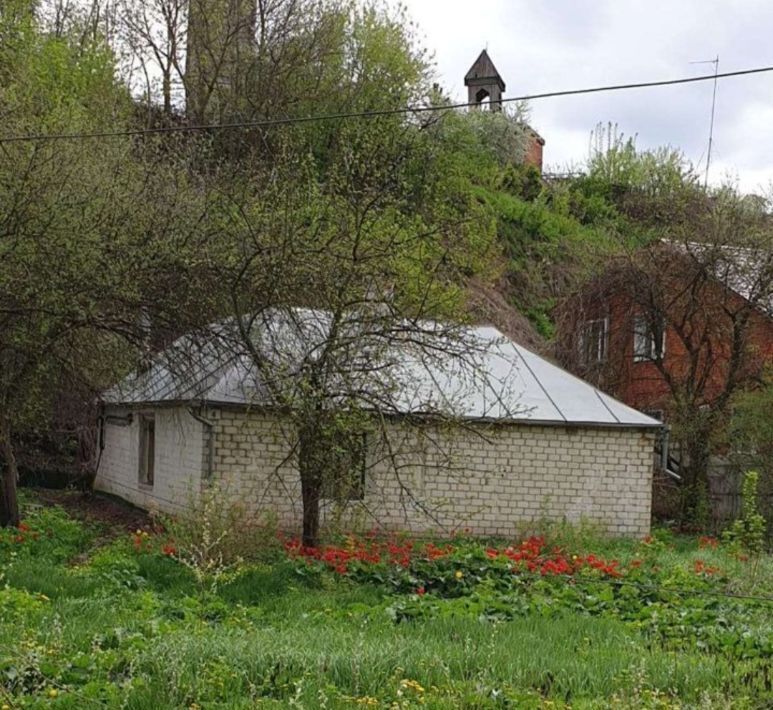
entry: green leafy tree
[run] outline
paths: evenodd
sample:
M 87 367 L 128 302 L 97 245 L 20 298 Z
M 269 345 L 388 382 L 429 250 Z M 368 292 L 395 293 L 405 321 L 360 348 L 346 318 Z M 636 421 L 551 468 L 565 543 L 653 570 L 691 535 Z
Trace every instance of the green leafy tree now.
M 201 184 L 190 178 L 190 154 L 201 155 L 186 142 L 106 140 L 35 140 L 0 143 L 0 384 L 0 438 L 2 466 L 1 525 L 18 524 L 16 446 L 21 435 L 49 424 L 53 405 L 65 394 L 80 388 L 87 396 L 114 380 L 117 373 L 131 365 L 135 353 L 152 346 L 152 337 L 162 337 L 164 328 L 184 327 L 184 317 L 192 304 L 202 305 L 187 288 L 186 268 L 202 270 L 191 230 L 198 218 L 195 199 Z M 30 9 L 20 3 L 16 8 L 5 4 L 0 13 L 0 35 L 12 40 L 2 44 L 0 106 L 5 119 L 5 135 L 102 131 L 132 124 L 133 109 L 127 91 L 115 82 L 115 58 L 103 41 L 76 25 L 56 34 L 43 29 Z M 175 299 L 163 297 L 173 291 Z
M 3 453 L 2 494 L 0 501 L 0 525 L 17 524 L 16 467 L 12 441 L 17 432 L 42 416 L 50 400 L 49 387 L 62 374 L 61 359 L 71 359 L 84 343 L 78 336 L 78 325 L 90 319 L 90 270 L 97 268 L 98 255 L 89 248 L 102 237 L 87 227 L 90 218 L 99 216 L 100 204 L 91 201 L 95 182 L 102 182 L 93 161 L 85 161 L 82 151 L 71 144 L 47 142 L 3 143 L 0 165 L 0 382 L 0 438 Z M 103 128 L 126 108 L 125 97 L 114 91 L 112 58 L 104 46 L 89 44 L 76 51 L 67 39 L 41 32 L 29 3 L 9 3 L 0 10 L 0 45 L 0 104 L 4 118 L 4 133 L 17 134 Z
M 465 279 L 484 272 L 497 247 L 491 221 L 482 207 L 443 173 L 443 158 L 415 127 L 376 121 L 346 129 L 347 149 L 326 158 L 328 166 L 324 180 L 319 178 L 309 160 L 287 161 L 258 180 L 256 173 L 240 190 L 228 189 L 228 199 L 220 205 L 223 237 L 230 255 L 223 261 L 221 283 L 228 288 L 235 331 L 230 339 L 237 352 L 247 353 L 262 382 L 266 383 L 272 404 L 288 414 L 299 467 L 303 505 L 303 538 L 306 545 L 318 544 L 320 504 L 324 491 L 348 486 L 339 453 L 368 430 L 388 447 L 388 420 L 400 410 L 395 395 L 403 384 L 388 366 L 390 348 L 397 342 L 409 342 L 427 357 L 464 355 L 458 325 L 432 326 L 426 322 L 430 317 L 452 324 L 464 316 Z M 288 343 L 297 343 L 301 353 L 288 352 Z M 427 160 L 435 161 L 435 170 L 426 170 Z
M 739 468 L 759 471 L 759 493 L 761 501 L 760 508 L 769 519 L 773 513 L 773 425 L 773 381 L 771 373 L 767 372 L 759 385 L 741 392 L 734 399 L 727 438 L 727 445 L 733 460 Z
M 612 193 L 639 191 L 651 197 L 658 195 L 672 196 L 676 193 L 688 187 L 698 188 L 697 174 L 679 150 L 667 146 L 643 151 L 636 148 L 636 137 L 627 137 L 613 124 L 598 124 L 591 136 L 590 152 L 587 163 L 588 178 L 600 186 L 604 185 Z
M 766 524 L 764 516 L 760 512 L 758 502 L 758 495 L 759 473 L 755 471 L 748 471 L 744 476 L 742 488 L 742 510 L 740 518 L 723 534 L 726 541 L 737 544 L 742 549 L 758 558 L 764 551 Z

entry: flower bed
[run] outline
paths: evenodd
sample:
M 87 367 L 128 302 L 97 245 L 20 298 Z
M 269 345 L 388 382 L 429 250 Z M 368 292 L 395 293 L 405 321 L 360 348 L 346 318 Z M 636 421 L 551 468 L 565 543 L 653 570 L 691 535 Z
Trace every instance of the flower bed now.
M 621 578 L 641 570 L 644 560 L 634 559 L 624 566 L 618 559 L 607 559 L 594 554 L 570 554 L 559 546 L 549 546 L 544 537 L 532 536 L 517 545 L 485 546 L 474 540 L 466 539 L 441 545 L 430 542 L 420 543 L 407 539 L 378 539 L 374 537 L 347 536 L 343 544 L 318 547 L 305 547 L 296 539 L 287 540 L 283 546 L 288 557 L 311 565 L 319 565 L 334 573 L 362 581 L 384 582 L 388 578 L 401 592 L 421 588 L 424 594 L 429 591 L 443 592 L 450 578 L 460 584 L 464 580 L 478 582 L 484 578 L 531 574 L 547 577 L 556 576 L 592 578 Z
M 497 622 L 533 614 L 550 617 L 572 614 L 613 617 L 627 622 L 632 628 L 677 650 L 683 644 L 747 659 L 767 659 L 773 654 L 773 632 L 758 627 L 756 620 L 765 615 L 765 603 L 725 596 L 722 586 L 729 580 L 719 566 L 697 558 L 675 567 L 663 565 L 662 557 L 670 552 L 667 545 L 650 535 L 628 550 L 633 553 L 626 562 L 591 552 L 574 553 L 563 547 L 549 544 L 544 537 L 532 536 L 516 545 L 484 545 L 475 539 L 459 539 L 441 545 L 398 538 L 380 540 L 374 537 L 347 536 L 341 544 L 308 549 L 296 539 L 285 541 L 284 548 L 289 560 L 357 582 L 380 586 L 397 597 L 387 610 L 396 622 L 450 616 L 472 616 Z M 720 551 L 718 542 L 712 538 L 700 538 L 696 549 L 702 553 Z

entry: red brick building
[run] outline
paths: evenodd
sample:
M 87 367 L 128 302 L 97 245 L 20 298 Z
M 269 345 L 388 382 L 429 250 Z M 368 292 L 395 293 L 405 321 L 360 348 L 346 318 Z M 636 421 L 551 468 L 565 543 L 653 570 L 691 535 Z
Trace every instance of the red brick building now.
M 724 412 L 733 393 L 759 379 L 765 366 L 773 364 L 773 256 L 768 252 L 708 245 L 661 243 L 634 256 L 614 262 L 578 294 L 567 300 L 558 311 L 558 357 L 566 367 L 633 407 L 668 419 L 675 407 L 703 407 Z

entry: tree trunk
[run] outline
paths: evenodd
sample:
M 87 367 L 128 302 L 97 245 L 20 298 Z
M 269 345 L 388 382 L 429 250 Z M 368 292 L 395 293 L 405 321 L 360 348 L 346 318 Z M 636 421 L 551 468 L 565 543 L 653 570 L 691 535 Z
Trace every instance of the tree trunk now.
M 710 451 L 709 432 L 696 431 L 688 441 L 684 442 L 684 450 L 687 455 L 687 464 L 683 472 L 684 480 L 684 493 L 682 497 L 682 508 L 681 513 L 682 523 L 688 522 L 704 525 L 709 521 L 700 519 L 709 513 L 708 506 L 708 470 L 710 458 Z
M 307 547 L 316 547 L 319 543 L 320 511 L 320 501 L 322 486 L 322 472 L 320 462 L 318 440 L 318 427 L 312 423 L 301 427 L 299 434 L 299 467 L 301 482 L 303 513 L 302 544 Z
M 163 73 L 162 85 L 163 101 L 163 108 L 165 117 L 169 118 L 172 114 L 171 75 L 171 67 L 165 67 Z
M 0 452 L 4 463 L 0 469 L 0 527 L 19 526 L 20 518 L 17 493 L 17 486 L 18 472 L 9 427 L 0 425 Z

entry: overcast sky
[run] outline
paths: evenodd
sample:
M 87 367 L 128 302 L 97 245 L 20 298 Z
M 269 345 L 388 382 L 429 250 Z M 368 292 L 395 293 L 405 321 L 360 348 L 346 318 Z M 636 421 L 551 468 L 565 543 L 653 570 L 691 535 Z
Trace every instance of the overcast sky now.
M 467 100 L 462 77 L 485 46 L 507 85 L 506 96 L 611 84 L 695 76 L 713 72 L 713 65 L 689 63 L 720 56 L 720 72 L 773 65 L 773 2 L 767 0 L 471 0 L 404 0 L 426 46 L 434 52 L 440 81 L 455 99 Z M 530 124 L 546 139 L 545 160 L 548 167 L 560 171 L 587 158 L 590 132 L 598 122 L 615 122 L 626 135 L 636 135 L 640 149 L 668 144 L 682 149 L 688 158 L 705 170 L 712 91 L 711 81 L 686 85 L 533 101 Z M 773 73 L 719 80 L 710 181 L 734 178 L 745 191 L 762 191 L 773 181 Z

